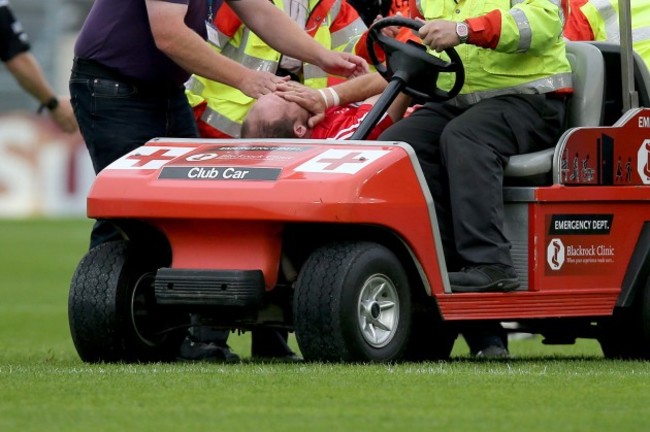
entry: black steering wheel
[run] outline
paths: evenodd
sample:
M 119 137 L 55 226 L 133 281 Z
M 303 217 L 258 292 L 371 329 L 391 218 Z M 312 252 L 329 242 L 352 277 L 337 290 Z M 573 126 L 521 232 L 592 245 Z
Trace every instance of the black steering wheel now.
M 393 16 L 379 20 L 370 26 L 367 41 L 367 50 L 372 64 L 376 69 L 388 82 L 395 76 L 400 76 L 404 82 L 404 86 L 401 91 L 411 96 L 427 101 L 444 101 L 455 97 L 460 91 L 464 83 L 465 74 L 462 62 L 454 47 L 445 49 L 445 53 L 449 56 L 450 62 L 445 61 L 427 52 L 426 45 L 412 41 L 402 42 L 382 34 L 381 30 L 389 26 L 406 27 L 416 31 L 422 27 L 422 22 L 402 17 Z M 455 81 L 450 91 L 445 91 L 438 88 L 437 83 L 439 73 L 455 73 Z M 386 65 L 379 61 L 376 50 L 376 45 L 380 46 L 386 55 Z

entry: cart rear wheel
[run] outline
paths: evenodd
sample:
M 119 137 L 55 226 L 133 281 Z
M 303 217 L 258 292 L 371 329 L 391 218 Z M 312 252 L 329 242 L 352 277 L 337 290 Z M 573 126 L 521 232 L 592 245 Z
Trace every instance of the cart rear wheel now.
M 458 331 L 450 324 L 442 320 L 434 305 L 422 302 L 418 307 L 414 307 L 411 334 L 406 355 L 406 360 L 414 362 L 448 360 L 451 354 L 456 340 L 458 336 Z
M 639 359 L 650 360 L 650 277 L 649 277 L 642 292 L 638 293 L 639 297 L 631 307 L 617 311 L 608 323 L 603 326 L 603 331 L 598 340 L 606 358 L 627 359 Z

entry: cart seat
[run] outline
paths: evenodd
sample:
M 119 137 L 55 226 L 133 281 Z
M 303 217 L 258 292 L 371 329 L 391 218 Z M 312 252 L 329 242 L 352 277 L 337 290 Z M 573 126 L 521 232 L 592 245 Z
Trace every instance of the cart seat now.
M 623 113 L 621 65 L 621 48 L 619 44 L 600 41 L 593 41 L 589 43 L 597 47 L 602 53 L 605 63 L 605 72 L 606 80 L 604 90 L 603 126 L 611 126 L 621 117 Z M 640 107 L 650 107 L 650 72 L 643 58 L 634 50 L 633 55 L 634 82 Z
M 571 65 L 574 90 L 573 95 L 568 99 L 567 114 L 567 127 L 592 126 L 602 125 L 605 78 L 605 68 L 603 56 L 600 50 L 592 44 L 587 42 L 567 42 L 567 57 Z M 505 169 L 506 183 L 512 185 L 530 185 L 551 184 L 553 155 L 556 148 L 552 147 L 541 151 L 531 153 L 512 156 Z

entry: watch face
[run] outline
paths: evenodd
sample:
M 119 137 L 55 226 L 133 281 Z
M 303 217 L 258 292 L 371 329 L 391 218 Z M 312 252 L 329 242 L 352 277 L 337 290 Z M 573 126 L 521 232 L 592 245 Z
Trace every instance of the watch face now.
M 461 37 L 467 37 L 468 35 L 468 27 L 466 24 L 462 23 L 457 23 L 456 30 L 458 36 Z
M 468 41 L 469 28 L 467 24 L 463 22 L 460 22 L 456 24 L 456 32 L 458 36 L 459 40 L 459 42 L 463 44 L 468 42 L 466 41 Z

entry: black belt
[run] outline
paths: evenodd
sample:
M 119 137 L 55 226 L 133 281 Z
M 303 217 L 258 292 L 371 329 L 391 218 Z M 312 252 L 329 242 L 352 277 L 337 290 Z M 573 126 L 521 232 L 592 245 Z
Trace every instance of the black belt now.
M 95 77 L 119 81 L 130 81 L 130 80 L 118 72 L 96 61 L 87 59 L 78 58 L 74 58 L 72 70 L 74 72 L 91 75 Z
M 184 90 L 182 86 L 171 86 L 167 83 L 163 84 L 159 83 L 148 83 L 132 78 L 125 76 L 115 70 L 100 63 L 94 60 L 74 57 L 72 71 L 78 73 L 89 75 L 97 78 L 121 82 L 137 88 L 140 93 L 160 94 L 160 95 L 173 93 Z

